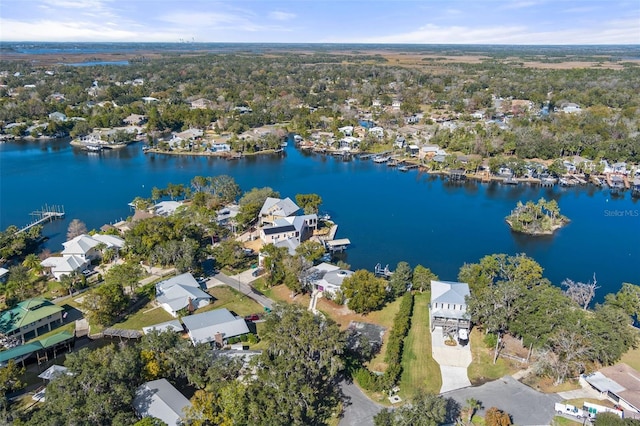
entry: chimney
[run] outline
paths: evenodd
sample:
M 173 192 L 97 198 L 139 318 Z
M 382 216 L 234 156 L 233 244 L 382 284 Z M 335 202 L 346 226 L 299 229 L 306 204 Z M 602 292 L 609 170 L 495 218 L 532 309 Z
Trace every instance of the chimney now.
M 215 333 L 214 338 L 216 345 L 219 347 L 217 348 L 221 348 L 224 346 L 223 343 L 223 337 L 222 333 L 218 332 Z

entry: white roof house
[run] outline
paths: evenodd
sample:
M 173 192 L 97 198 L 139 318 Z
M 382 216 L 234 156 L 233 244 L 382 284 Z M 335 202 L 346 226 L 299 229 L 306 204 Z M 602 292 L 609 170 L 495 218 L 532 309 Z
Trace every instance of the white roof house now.
M 185 416 L 185 410 L 192 405 L 188 399 L 183 395 L 172 385 L 164 378 L 162 379 L 146 382 L 137 389 L 133 402 L 133 407 L 139 417 L 154 417 L 159 419 L 170 426 L 179 426 L 183 424 L 183 420 Z
M 447 328 L 454 327 L 456 332 L 461 328 L 469 330 L 470 322 L 467 313 L 466 297 L 470 295 L 469 287 L 467 283 L 440 281 L 431 280 L 431 296 L 430 313 L 431 327 L 441 326 Z
M 180 201 L 163 201 L 158 203 L 153 207 L 156 214 L 163 216 L 169 216 L 175 213 L 176 210 L 184 204 Z
M 322 263 L 314 267 L 315 271 L 311 275 L 311 283 L 316 291 L 331 293 L 333 295 L 340 289 L 344 279 L 352 275 L 355 272 L 348 270 L 344 270 L 337 266 L 326 263 Z
M 182 309 L 188 308 L 190 303 L 196 309 L 208 305 L 212 297 L 202 290 L 199 284 L 190 273 L 185 273 L 160 282 L 156 284 L 156 301 L 169 313 L 174 317 L 178 317 L 178 312 Z
M 267 225 L 260 229 L 260 235 L 261 239 L 265 244 L 274 243 L 287 239 L 295 239 L 298 244 L 304 241 L 310 237 L 313 230 L 317 228 L 318 219 L 315 213 L 310 215 L 296 216 L 280 218 L 276 219 L 272 225 Z
M 9 270 L 5 268 L 1 267 L 0 268 L 0 282 L 4 282 L 8 277 Z
M 183 332 L 184 330 L 182 324 L 177 320 L 171 320 L 166 322 L 155 324 L 151 326 L 143 327 L 142 329 L 144 334 L 148 334 L 154 331 L 160 332 L 160 333 L 168 331 L 179 332 Z
M 98 252 L 95 248 L 100 242 L 86 234 L 82 234 L 62 244 L 64 248 L 62 252 L 62 256 L 69 256 L 73 255 L 81 257 L 88 260 L 96 258 L 98 256 Z
M 125 244 L 125 240 L 117 236 L 108 234 L 96 234 L 90 237 L 99 242 L 97 243 L 102 243 L 106 245 L 107 248 L 115 248 L 117 251 L 123 248 Z
M 248 334 L 250 331 L 245 320 L 240 317 L 235 317 L 231 312 L 224 308 L 184 317 L 182 319 L 190 338 L 193 344 L 207 343 L 216 342 L 222 345 L 224 341 L 232 337 Z
M 69 275 L 75 271 L 80 271 L 87 268 L 90 263 L 90 261 L 81 256 L 75 255 L 66 255 L 62 257 L 50 257 L 42 261 L 40 265 L 46 268 L 51 268 L 51 273 L 56 280 L 60 280 L 63 275 Z
M 259 213 L 260 221 L 260 225 L 267 223 L 273 223 L 278 218 L 283 218 L 297 215 L 302 210 L 289 197 L 282 199 L 268 197 L 265 201 Z

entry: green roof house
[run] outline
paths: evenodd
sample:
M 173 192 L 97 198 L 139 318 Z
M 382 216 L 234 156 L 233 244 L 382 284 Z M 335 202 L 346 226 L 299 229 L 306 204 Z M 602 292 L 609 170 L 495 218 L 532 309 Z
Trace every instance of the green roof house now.
M 3 311 L 0 315 L 0 332 L 8 337 L 12 337 L 24 342 L 44 334 L 61 325 L 63 321 L 62 314 L 64 309 L 43 298 L 33 298 L 21 302 L 15 307 L 9 310 Z

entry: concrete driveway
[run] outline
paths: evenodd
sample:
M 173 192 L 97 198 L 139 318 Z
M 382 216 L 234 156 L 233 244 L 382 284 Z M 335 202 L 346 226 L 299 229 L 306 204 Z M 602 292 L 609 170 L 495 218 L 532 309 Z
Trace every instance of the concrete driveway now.
M 472 357 L 469 345 L 461 346 L 462 345 L 450 346 L 445 345 L 445 338 L 441 327 L 437 327 L 431 332 L 432 342 L 432 355 L 434 359 L 440 366 L 442 378 L 442 386 L 439 393 L 447 392 L 471 386 L 467 373 L 467 369 L 472 360 Z

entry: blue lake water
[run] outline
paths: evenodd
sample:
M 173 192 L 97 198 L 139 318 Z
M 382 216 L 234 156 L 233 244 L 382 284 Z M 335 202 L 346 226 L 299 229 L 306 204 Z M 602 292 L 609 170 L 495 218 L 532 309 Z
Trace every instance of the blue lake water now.
M 164 187 L 170 182 L 187 184 L 196 175 L 212 176 L 222 174 L 233 176 L 243 189 L 268 186 L 291 198 L 300 193 L 318 193 L 323 199 L 322 211 L 328 211 L 339 226 L 338 237 L 352 240 L 346 259 L 354 269 L 372 269 L 376 263 L 389 264 L 392 270 L 400 260 L 429 267 L 444 280 L 455 280 L 460 266 L 466 262 L 476 262 L 484 255 L 494 253 L 527 253 L 545 267 L 545 275 L 556 285 L 566 278 L 587 282 L 596 273 L 599 286 L 597 299 L 601 301 L 606 293 L 617 291 L 622 282 L 640 283 L 640 201 L 631 197 L 629 192 L 613 198 L 608 191 L 592 187 L 574 188 L 543 188 L 521 185 L 516 187 L 478 183 L 456 184 L 436 176 L 414 170 L 404 173 L 383 165 L 363 160 L 343 161 L 335 158 L 301 152 L 289 145 L 285 155 L 258 156 L 232 161 L 209 157 L 175 156 L 142 153 L 140 143 L 121 150 L 92 154 L 71 147 L 66 140 L 45 142 L 11 142 L 0 144 L 0 227 L 4 230 L 9 224 L 24 225 L 30 221 L 29 213 L 46 204 L 65 205 L 66 219 L 46 225 L 44 232 L 50 239 L 47 244 L 52 251 L 61 250 L 69 221 L 77 217 L 91 229 L 126 218 L 131 212 L 127 204 L 137 196 L 148 197 L 153 186 Z M 542 197 L 557 199 L 563 214 L 571 218 L 571 223 L 551 237 L 530 237 L 512 233 L 503 219 L 519 201 L 536 200 Z

